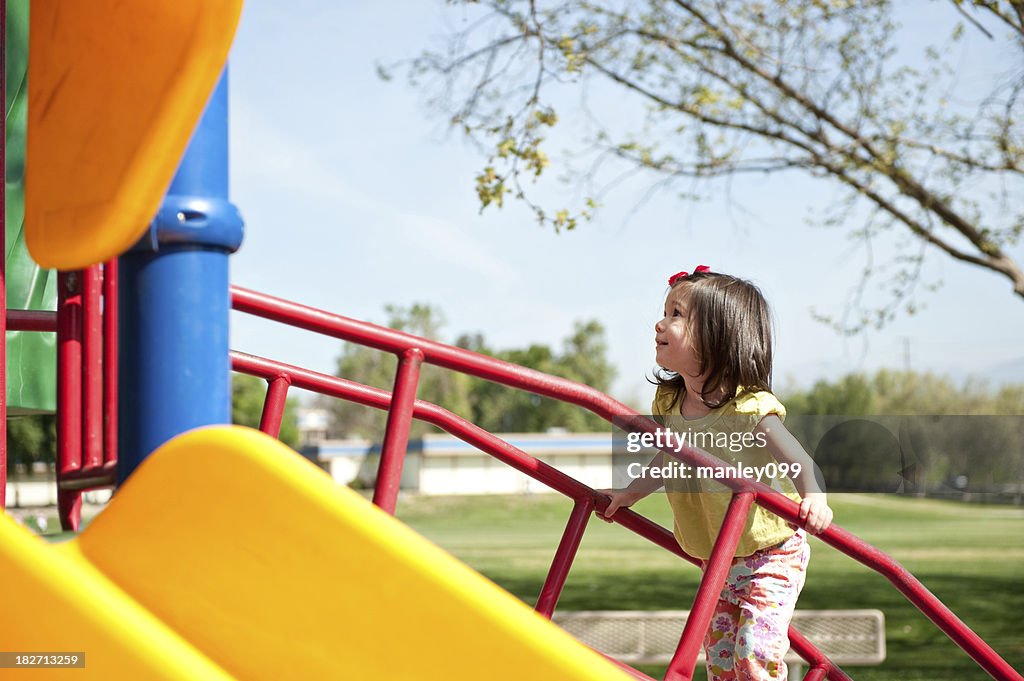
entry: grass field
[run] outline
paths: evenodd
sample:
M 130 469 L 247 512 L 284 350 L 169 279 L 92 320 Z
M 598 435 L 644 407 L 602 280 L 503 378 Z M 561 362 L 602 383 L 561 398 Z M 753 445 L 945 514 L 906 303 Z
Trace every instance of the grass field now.
M 838 524 L 897 559 L 1015 668 L 1024 671 L 1024 509 L 876 495 L 831 495 L 830 499 Z M 526 496 L 404 497 L 398 503 L 398 517 L 532 606 L 536 601 L 571 507 L 569 501 L 553 495 Z M 809 577 L 798 606 L 807 609 L 878 608 L 886 614 L 887 661 L 878 666 L 845 668 L 857 681 L 959 681 L 990 678 L 882 577 L 814 539 Z M 559 603 L 560 610 L 689 609 L 699 578 L 699 570 L 623 529 L 597 520 L 591 522 Z M 653 495 L 636 506 L 636 510 L 665 526 L 672 526 L 668 506 L 662 495 Z M 72 535 L 58 532 L 55 517 L 51 517 L 48 539 L 58 541 Z M 664 670 L 650 667 L 642 670 L 659 679 Z M 705 678 L 699 667 L 696 679 Z
M 1016 669 L 1024 669 L 1024 509 L 873 495 L 829 495 L 838 524 L 898 559 Z M 567 500 L 546 496 L 524 497 L 402 497 L 397 516 L 529 604 L 536 600 L 571 507 Z M 990 678 L 882 577 L 815 539 L 808 581 L 798 607 L 809 609 L 840 608 L 876 608 L 885 612 L 888 658 L 881 666 L 847 668 L 853 678 L 868 681 L 962 680 Z M 619 527 L 594 520 L 590 525 L 558 606 L 562 609 L 689 609 L 700 575 L 697 569 Z M 666 501 L 656 494 L 637 505 L 636 510 L 667 526 L 672 524 Z M 646 672 L 658 678 L 663 669 L 645 668 Z

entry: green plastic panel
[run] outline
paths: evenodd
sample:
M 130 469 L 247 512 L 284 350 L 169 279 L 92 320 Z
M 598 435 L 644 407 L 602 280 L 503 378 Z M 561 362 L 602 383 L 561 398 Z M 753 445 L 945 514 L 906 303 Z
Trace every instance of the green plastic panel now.
M 23 233 L 24 217 L 24 181 L 27 104 L 27 72 L 29 25 L 29 0 L 7 0 L 6 32 L 4 44 L 6 62 L 6 187 L 5 198 L 6 236 L 5 243 L 7 296 L 6 305 L 11 309 L 56 310 L 56 275 L 54 271 L 41 269 L 31 258 L 26 247 Z M 7 389 L 8 413 L 12 415 L 53 412 L 55 408 L 56 378 L 56 341 L 54 333 L 22 332 L 7 332 Z

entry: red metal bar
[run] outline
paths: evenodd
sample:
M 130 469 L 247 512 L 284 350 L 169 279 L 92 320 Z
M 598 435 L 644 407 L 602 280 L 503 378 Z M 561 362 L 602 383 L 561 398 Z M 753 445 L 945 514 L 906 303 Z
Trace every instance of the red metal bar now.
M 57 313 L 53 311 L 27 310 L 8 309 L 7 314 L 7 330 L 14 331 L 53 332 L 57 331 Z
M 676 652 L 666 671 L 663 681 L 690 681 L 693 677 L 696 661 L 729 570 L 754 497 L 752 493 L 737 493 L 732 497 L 688 617 Z
M 433 424 L 536 480 L 573 499 L 595 498 L 596 507 L 602 509 L 607 506 L 608 498 L 544 462 L 537 459 L 470 422 L 436 405 L 416 399 L 413 404 L 413 417 Z M 233 370 L 267 379 L 285 374 L 289 376 L 294 387 L 384 410 L 390 409 L 391 395 L 386 391 L 296 366 L 232 350 L 231 355 Z M 682 552 L 670 531 L 628 509 L 624 509 L 612 518 L 618 523 L 698 565 L 700 561 Z
M 416 392 L 418 385 L 421 366 L 424 360 L 424 353 L 417 348 L 410 348 L 400 356 L 385 430 L 373 499 L 374 504 L 393 515 L 395 511 L 400 484 L 401 475 L 408 443 Z
M 635 413 L 623 404 L 588 386 L 473 352 L 384 327 L 360 321 L 232 285 L 232 309 L 293 326 L 399 355 L 414 347 L 422 350 L 426 362 L 585 407 L 608 420 L 621 415 Z
M 821 669 L 823 674 L 832 681 L 854 681 L 810 642 L 805 636 L 791 625 L 788 631 L 791 649 L 804 659 L 807 664 L 813 669 Z
M 466 420 L 436 405 L 415 399 L 412 413 L 413 417 L 435 425 L 520 471 L 574 499 L 594 496 L 593 490 L 555 468 L 537 459 Z M 392 395 L 386 391 L 299 367 L 238 352 L 231 351 L 233 370 L 266 378 L 284 374 L 290 375 L 293 387 L 316 392 L 384 410 L 391 407 Z
M 232 285 L 232 309 L 296 327 L 400 355 L 413 347 L 423 351 L 425 362 L 584 407 L 608 421 L 622 421 L 631 428 L 652 433 L 661 428 L 655 422 L 638 414 L 623 404 L 589 386 L 466 350 L 384 327 L 371 324 Z M 742 478 L 727 478 L 720 481 L 736 492 L 753 492 L 758 495 L 775 494 L 789 502 L 790 506 L 784 517 L 799 525 L 798 505 L 762 483 L 754 483 Z M 698 449 L 690 448 L 671 455 L 691 465 L 722 467 L 724 462 Z
M 77 530 L 79 525 L 81 497 L 80 491 L 60 490 L 59 482 L 66 475 L 82 468 L 82 315 L 81 272 L 59 272 L 58 277 L 57 346 L 57 443 L 58 513 L 63 530 Z
M 571 514 L 564 531 L 536 605 L 534 610 L 550 620 L 581 542 L 595 504 L 593 497 L 576 500 Z
M 103 462 L 103 363 L 102 315 L 100 305 L 101 287 L 99 265 L 92 265 L 82 271 L 82 403 L 82 465 L 84 469 L 100 467 Z
M 116 485 L 117 473 L 117 461 L 107 462 L 96 468 L 82 469 L 65 474 L 57 481 L 58 491 L 79 492 L 88 490 L 112 487 Z
M 826 679 L 827 669 L 824 667 L 815 666 L 810 669 L 804 677 L 804 681 L 822 681 Z
M 118 292 L 117 284 L 118 272 L 118 262 L 115 257 L 104 264 L 103 273 L 103 402 L 104 422 L 103 465 L 116 463 L 117 457 L 118 433 Z
M 231 286 L 232 309 L 296 327 L 400 355 L 413 347 L 423 351 L 425 362 L 584 407 L 608 421 L 621 421 L 633 429 L 653 433 L 661 427 L 655 422 L 638 414 L 623 404 L 589 386 L 550 375 L 491 357 L 384 327 L 355 320 L 332 313 L 235 286 Z M 689 448 L 679 452 L 667 452 L 690 465 L 722 467 L 724 462 L 699 449 Z M 734 491 L 781 495 L 762 483 L 752 483 L 742 478 L 727 478 L 720 481 Z M 787 499 L 791 506 L 784 517 L 800 525 L 797 503 Z
M 286 375 L 280 375 L 275 377 L 268 382 L 268 389 L 263 408 L 259 429 L 263 432 L 275 438 L 279 438 L 284 411 L 286 404 L 288 390 L 291 384 L 290 378 Z

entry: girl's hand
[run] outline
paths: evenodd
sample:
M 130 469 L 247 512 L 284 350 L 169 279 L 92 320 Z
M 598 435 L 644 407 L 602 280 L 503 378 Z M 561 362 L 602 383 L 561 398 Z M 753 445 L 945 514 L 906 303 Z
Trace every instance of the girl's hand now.
M 809 492 L 804 497 L 800 505 L 799 516 L 805 523 L 806 530 L 812 534 L 819 534 L 829 527 L 833 518 L 833 512 L 827 504 L 827 498 L 825 492 Z
M 599 518 L 607 522 L 612 522 L 611 517 L 619 508 L 632 506 L 636 502 L 645 497 L 649 493 L 637 492 L 629 492 L 620 490 L 608 489 L 598 489 L 597 492 L 604 494 L 610 497 L 609 503 L 603 514 L 599 511 L 595 511 L 595 515 Z

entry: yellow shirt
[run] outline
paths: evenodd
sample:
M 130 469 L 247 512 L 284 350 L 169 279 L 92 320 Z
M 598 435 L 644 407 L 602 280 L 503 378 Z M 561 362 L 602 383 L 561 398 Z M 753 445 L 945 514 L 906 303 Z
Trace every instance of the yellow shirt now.
M 758 467 L 777 462 L 766 447 L 752 443 L 753 435 L 742 437 L 742 433 L 751 433 L 766 415 L 775 414 L 784 420 L 786 412 L 784 407 L 772 393 L 766 391 L 752 392 L 739 391 L 736 398 L 699 419 L 687 420 L 680 415 L 678 403 L 672 410 L 674 391 L 666 386 L 659 386 L 652 404 L 652 414 L 663 417 L 664 425 L 679 433 L 708 433 L 692 444 L 732 465 Z M 709 558 L 731 497 L 731 490 L 720 482 L 706 479 L 668 479 L 666 483 L 666 491 L 674 518 L 674 534 L 682 549 L 696 558 Z M 748 556 L 758 550 L 782 543 L 796 532 L 783 519 L 755 504 L 751 509 L 735 552 L 735 556 Z M 796 501 L 801 499 L 789 477 L 777 475 L 773 478 L 762 477 L 761 481 Z

